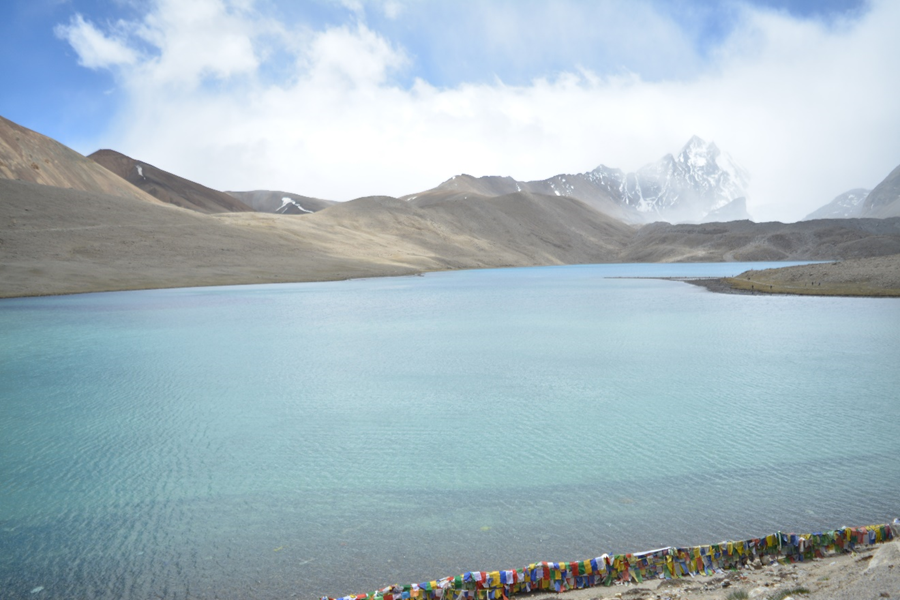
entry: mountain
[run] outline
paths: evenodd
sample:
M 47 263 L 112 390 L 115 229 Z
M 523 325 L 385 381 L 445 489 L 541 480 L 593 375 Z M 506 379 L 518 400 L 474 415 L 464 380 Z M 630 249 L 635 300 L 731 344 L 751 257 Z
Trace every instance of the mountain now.
M 603 165 L 586 175 L 611 192 L 621 202 L 646 216 L 645 220 L 661 220 L 673 222 L 703 220 L 710 212 L 723 208 L 737 198 L 746 198 L 750 175 L 729 156 L 721 152 L 715 144 L 694 135 L 676 156 L 669 154 L 654 163 L 641 168 L 637 172 L 625 174 L 620 169 L 612 169 Z
M 321 210 L 335 204 L 335 201 L 323 200 L 280 191 L 255 190 L 257 191 L 233 192 L 235 191 L 226 192 L 258 212 L 281 214 L 307 214 Z
M 462 200 L 475 196 L 492 197 L 524 192 L 550 197 L 564 196 L 574 198 L 611 217 L 627 223 L 635 222 L 639 220 L 631 211 L 617 203 L 607 191 L 580 184 L 578 191 L 567 194 L 561 194 L 555 180 L 564 180 L 566 176 L 559 176 L 543 181 L 521 182 L 509 177 L 486 176 L 477 178 L 466 174 L 453 177 L 430 190 L 401 198 L 408 201 L 414 201 L 422 205 L 429 203 Z
M 641 227 L 618 256 L 619 262 L 707 262 L 732 261 L 831 260 L 883 256 L 900 253 L 900 218 L 884 219 L 826 219 L 793 223 L 736 221 L 726 223 L 682 224 L 655 223 Z
M 559 199 L 524 193 L 490 197 L 478 196 L 428 204 L 388 198 L 363 198 L 293 217 L 245 211 L 206 214 L 159 201 L 97 163 L 45 137 L 8 124 L 6 130 L 18 147 L 4 141 L 3 174 L 43 175 L 49 169 L 29 167 L 30 163 L 53 166 L 51 185 L 0 178 L 0 297 L 185 286 L 320 280 L 407 274 L 435 270 L 613 261 L 634 230 L 574 199 Z M 197 190 L 175 175 L 149 171 L 150 165 L 113 153 L 117 163 L 150 180 L 149 173 L 178 193 Z M 90 175 L 115 193 L 104 193 L 100 184 L 87 186 L 88 190 L 69 189 Z M 34 140 L 23 152 L 23 139 Z
M 203 213 L 236 212 L 253 211 L 253 209 L 229 194 L 215 190 L 165 171 L 147 163 L 132 158 L 113 150 L 103 149 L 95 152 L 88 157 L 131 184 L 164 202 Z
M 866 216 L 880 218 L 900 216 L 900 166 L 898 166 L 880 183 L 872 190 L 866 198 L 863 204 L 863 215 Z
M 578 200 L 545 196 L 528 192 L 516 192 L 499 196 L 470 195 L 437 201 L 434 196 L 410 201 L 385 197 L 359 199 L 342 203 L 303 218 L 301 225 L 318 230 L 351 232 L 363 236 L 386 235 L 398 240 L 382 248 L 373 248 L 374 256 L 397 256 L 398 243 L 417 246 L 416 254 L 429 263 L 429 269 L 455 268 L 461 261 L 473 267 L 565 264 L 613 261 L 633 233 L 633 228 L 591 208 Z M 315 235 L 311 228 L 307 235 Z
M 0 117 L 0 179 L 16 180 L 83 191 L 108 194 L 157 203 L 156 199 L 131 185 L 100 165 L 52 139 Z
M 432 195 L 446 196 L 448 192 L 463 194 L 501 195 L 523 191 L 551 196 L 564 196 L 577 199 L 617 219 L 632 223 L 646 223 L 656 221 L 695 222 L 718 217 L 710 214 L 725 207 L 739 198 L 746 198 L 750 175 L 731 158 L 716 147 L 694 135 L 675 157 L 671 153 L 631 174 L 602 165 L 587 173 L 557 175 L 545 180 L 522 182 L 509 177 L 492 176 L 475 178 L 469 175 L 460 175 L 444 182 L 434 189 L 404 197 L 408 199 Z M 721 214 L 736 215 L 740 218 L 749 218 L 744 200 Z
M 803 220 L 807 220 L 837 218 L 853 218 L 863 216 L 863 204 L 870 191 L 862 188 L 856 188 L 843 193 L 824 206 L 806 216 Z
M 829 203 L 805 217 L 804 220 L 827 218 L 887 218 L 900 216 L 900 165 L 871 191 L 860 188 L 851 190 L 840 195 Z
M 409 274 L 437 270 L 611 262 L 833 259 L 900 254 L 900 218 L 815 220 L 792 224 L 737 221 L 696 225 L 656 223 L 640 227 L 624 224 L 585 202 L 564 195 L 535 193 L 506 178 L 455 178 L 455 183 L 408 198 L 371 197 L 340 203 L 293 217 L 249 211 L 204 213 L 161 202 L 92 161 L 50 139 L 2 121 L 0 197 L 0 297 L 168 287 L 322 280 Z M 718 210 L 740 210 L 743 205 L 738 198 Z M 183 194 L 184 179 L 166 173 Z M 38 177 L 55 185 L 36 183 Z M 545 185 L 563 183 L 562 177 Z M 594 202 L 605 201 L 599 193 Z
M 79 293 L 96 291 L 321 280 L 413 273 L 419 269 L 370 260 L 341 248 L 332 248 L 327 239 L 311 243 L 282 223 L 294 221 L 280 216 L 245 212 L 210 215 L 157 202 L 147 202 L 135 198 L 42 185 L 21 181 L 0 179 L 0 297 Z

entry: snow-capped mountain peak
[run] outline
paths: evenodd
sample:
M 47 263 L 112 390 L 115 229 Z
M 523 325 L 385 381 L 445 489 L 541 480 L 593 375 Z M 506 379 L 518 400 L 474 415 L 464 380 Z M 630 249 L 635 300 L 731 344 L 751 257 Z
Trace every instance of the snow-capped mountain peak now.
M 627 173 L 620 169 L 601 165 L 589 172 L 574 174 L 562 174 L 538 181 L 518 181 L 508 177 L 459 175 L 438 186 L 444 191 L 469 192 L 490 196 L 527 192 L 552 196 L 564 196 L 580 200 L 606 213 L 628 222 L 642 223 L 651 221 L 700 222 L 708 217 L 718 219 L 726 214 L 735 219 L 750 219 L 745 210 L 749 175 L 741 166 L 712 142 L 693 136 L 676 155 L 668 154 L 634 172 Z
M 646 218 L 676 221 L 699 221 L 709 213 L 718 210 L 738 198 L 747 197 L 749 174 L 728 155 L 721 152 L 714 142 L 707 142 L 697 136 L 693 136 L 675 157 L 671 153 L 633 173 L 624 173 L 620 170 L 601 165 L 585 175 L 592 183 L 607 190 L 622 203 L 640 213 L 646 213 Z

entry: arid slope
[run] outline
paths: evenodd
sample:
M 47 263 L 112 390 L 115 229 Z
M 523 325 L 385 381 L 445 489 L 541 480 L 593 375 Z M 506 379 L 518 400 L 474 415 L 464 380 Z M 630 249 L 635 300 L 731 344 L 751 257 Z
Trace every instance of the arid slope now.
M 205 213 L 234 212 L 247 212 L 255 210 L 233 196 L 207 187 L 112 150 L 98 150 L 87 157 L 134 186 L 164 202 L 185 208 Z
M 6 180 L 0 182 L 0 297 L 74 293 L 96 291 L 269 282 L 306 281 L 410 273 L 419 269 L 380 262 L 359 256 L 334 256 L 274 222 L 280 218 L 271 216 L 255 227 L 167 205 L 158 205 L 134 199 Z
M 431 270 L 612 261 L 631 230 L 572 200 L 573 219 L 548 224 L 558 207 L 547 207 L 539 199 L 517 196 L 494 199 L 479 208 L 480 232 L 467 231 L 465 221 L 455 209 L 422 209 L 392 198 L 367 198 L 339 205 L 312 215 L 288 216 L 257 213 L 229 213 L 206 215 L 169 205 L 8 180 L 0 180 L 0 297 L 168 287 L 274 282 L 329 280 L 357 277 L 408 274 Z M 561 242 L 545 234 L 548 229 L 557 237 L 567 228 L 578 226 L 579 235 Z M 530 220 L 514 217 L 519 213 L 531 215 Z M 540 230 L 531 231 L 528 224 L 540 224 Z
M 52 139 L 0 117 L 0 179 L 16 180 L 89 192 L 103 193 L 155 203 L 159 201 L 125 181 L 100 165 Z

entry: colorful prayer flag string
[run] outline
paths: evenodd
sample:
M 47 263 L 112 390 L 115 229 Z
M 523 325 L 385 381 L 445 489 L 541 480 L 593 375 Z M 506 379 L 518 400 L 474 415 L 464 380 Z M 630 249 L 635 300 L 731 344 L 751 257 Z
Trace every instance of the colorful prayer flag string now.
M 890 523 L 804 534 L 775 533 L 759 538 L 693 547 L 670 547 L 634 554 L 602 555 L 593 559 L 571 562 L 546 562 L 534 563 L 520 569 L 488 572 L 475 571 L 424 583 L 388 586 L 367 594 L 351 595 L 336 599 L 325 597 L 321 600 L 507 600 L 510 594 L 537 591 L 563 591 L 616 583 L 639 582 L 649 578 L 677 578 L 702 574 L 709 575 L 719 570 L 739 568 L 760 557 L 785 562 L 797 562 L 822 557 L 827 553 L 852 551 L 858 546 L 876 544 L 894 539 L 895 533 Z M 894 520 L 894 527 L 900 526 L 900 521 Z

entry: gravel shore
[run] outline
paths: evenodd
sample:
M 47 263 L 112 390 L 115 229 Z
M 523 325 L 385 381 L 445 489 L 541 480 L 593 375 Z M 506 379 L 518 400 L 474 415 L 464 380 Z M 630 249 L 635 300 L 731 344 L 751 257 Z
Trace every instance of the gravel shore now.
M 900 254 L 884 256 L 827 263 L 821 263 L 762 270 L 750 270 L 732 278 L 684 280 L 688 283 L 705 287 L 711 291 L 723 293 L 816 295 L 825 296 L 900 297 Z
M 838 554 L 800 563 L 749 566 L 743 570 L 719 573 L 712 576 L 698 576 L 681 579 L 648 581 L 641 584 L 619 585 L 581 589 L 558 594 L 543 593 L 526 596 L 530 600 L 593 600 L 603 598 L 621 598 L 629 600 L 737 600 L 741 598 L 769 600 L 790 598 L 816 600 L 880 600 L 884 598 L 900 598 L 900 543 L 895 541 L 844 554 Z

